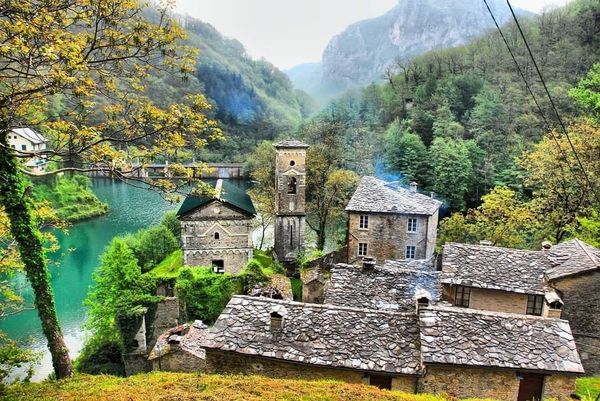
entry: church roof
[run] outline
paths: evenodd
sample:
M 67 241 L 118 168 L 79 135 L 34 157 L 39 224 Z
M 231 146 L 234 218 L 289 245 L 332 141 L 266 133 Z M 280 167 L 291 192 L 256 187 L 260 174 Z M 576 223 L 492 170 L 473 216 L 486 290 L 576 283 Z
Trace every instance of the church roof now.
M 372 176 L 364 176 L 346 207 L 346 211 L 369 212 L 404 214 L 432 215 L 441 207 L 442 202 L 425 195 L 404 188 L 394 183 L 389 183 Z
M 273 146 L 276 148 L 309 148 L 309 145 L 295 139 L 288 138 L 274 144 Z
M 208 331 L 201 345 L 206 348 L 277 359 L 295 363 L 300 363 L 337 368 L 347 368 L 394 374 L 414 375 L 422 372 L 418 344 L 418 326 L 416 314 L 362 309 L 328 305 L 312 304 L 242 296 L 234 296 L 213 326 Z M 272 311 L 283 317 L 281 329 L 270 329 Z
M 596 270 L 600 270 L 600 250 L 578 239 L 574 239 L 553 246 L 548 252 L 548 258 L 555 266 L 546 271 L 546 276 L 549 280 L 553 280 L 568 276 L 592 271 Z
M 583 373 L 583 369 L 568 321 L 562 320 L 517 314 L 482 311 L 463 308 L 435 306 L 421 310 L 419 321 L 422 359 L 425 364 L 446 364 L 485 367 L 495 367 L 553 372 Z
M 177 213 L 177 217 L 182 216 L 190 212 L 215 200 L 218 200 L 226 204 L 228 204 L 252 216 L 256 215 L 256 211 L 252 201 L 248 193 L 226 180 L 220 179 L 216 181 L 215 187 L 216 195 L 213 197 L 190 194 L 187 196 Z
M 549 266 L 548 261 L 540 251 L 531 251 L 482 245 L 448 243 L 443 246 L 442 258 L 442 283 L 531 294 L 544 294 L 543 281 L 544 272 Z
M 385 266 L 377 266 L 370 270 L 366 270 L 354 265 L 337 264 L 331 271 L 331 279 L 324 295 L 326 304 L 384 310 L 393 310 L 414 311 L 416 299 L 426 294 L 431 301 L 439 301 L 440 285 L 440 273 L 436 271 L 417 270 Z

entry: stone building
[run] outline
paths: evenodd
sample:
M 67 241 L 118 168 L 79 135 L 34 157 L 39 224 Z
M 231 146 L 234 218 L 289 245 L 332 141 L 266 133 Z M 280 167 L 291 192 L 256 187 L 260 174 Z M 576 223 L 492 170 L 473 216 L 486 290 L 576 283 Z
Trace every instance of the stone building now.
M 306 151 L 309 146 L 297 140 L 289 139 L 273 145 L 277 151 L 275 176 L 276 182 L 276 190 L 275 209 L 276 213 L 275 232 L 275 251 L 279 260 L 283 262 L 292 262 L 304 248 L 306 205 L 305 193 L 306 183 Z
M 388 259 L 428 259 L 433 255 L 437 236 L 438 215 L 442 202 L 417 192 L 416 184 L 411 185 L 411 189 L 407 190 L 396 183 L 389 183 L 367 175 L 361 181 L 346 208 L 348 215 L 348 263 L 355 263 L 365 257 L 374 257 L 379 264 Z
M 331 278 L 325 290 L 324 303 L 334 305 L 381 310 L 414 311 L 416 303 L 419 298 L 424 298 L 431 303 L 439 301 L 440 285 L 440 273 L 434 270 L 433 263 L 428 263 L 428 269 L 415 269 L 408 263 L 401 264 L 389 262 L 382 266 L 375 266 L 365 263 L 360 267 L 355 265 L 339 264 L 334 266 L 331 270 Z
M 443 247 L 442 260 L 442 299 L 460 307 L 560 318 L 568 320 L 572 328 L 586 373 L 600 375 L 600 251 L 582 241 L 575 239 L 553 246 L 546 244 L 541 251 L 529 251 L 483 245 L 475 245 L 448 243 Z
M 364 383 L 407 392 L 446 393 L 457 398 L 473 397 L 520 401 L 547 398 L 567 401 L 574 390 L 576 375 L 583 372 L 568 322 L 562 320 L 507 313 L 496 313 L 444 306 L 417 306 L 410 312 L 356 308 L 342 306 L 309 304 L 235 295 L 213 327 L 209 328 L 198 344 L 206 351 L 205 368 L 207 372 L 257 374 L 275 377 L 312 379 L 335 379 L 353 383 Z
M 215 197 L 203 197 L 189 194 L 178 211 L 177 215 L 181 222 L 181 238 L 184 257 L 184 266 L 212 266 L 215 272 L 238 274 L 252 256 L 253 249 L 252 236 L 252 220 L 256 214 L 252 201 L 247 193 L 225 180 L 217 180 L 215 187 Z

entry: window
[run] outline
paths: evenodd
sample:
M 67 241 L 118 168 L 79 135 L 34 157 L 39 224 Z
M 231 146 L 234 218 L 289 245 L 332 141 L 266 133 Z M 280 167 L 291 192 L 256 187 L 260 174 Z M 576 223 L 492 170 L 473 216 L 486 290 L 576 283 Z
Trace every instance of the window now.
M 290 247 L 293 247 L 294 231 L 294 226 L 290 224 L 289 226 L 290 238 Z
M 288 183 L 288 194 L 296 194 L 297 192 L 297 179 L 294 177 L 290 177 Z
M 27 150 L 27 148 L 25 144 L 22 144 L 21 146 L 21 150 L 23 150 L 23 151 Z
M 417 230 L 417 219 L 415 218 L 409 218 L 408 220 L 407 231 L 410 232 L 416 232 Z
M 368 229 L 369 217 L 368 215 L 360 215 L 359 220 L 359 229 Z
M 219 232 L 215 232 L 214 234 L 214 238 L 215 240 L 219 240 L 220 238 L 220 234 Z
M 294 160 L 290 160 L 289 165 L 293 167 L 294 165 L 295 167 L 295 163 L 296 164 Z
M 271 312 L 270 317 L 271 318 L 270 325 L 271 330 L 279 330 L 282 328 L 282 324 L 283 316 L 276 312 Z
M 368 248 L 367 243 L 359 243 L 358 246 L 358 256 L 366 256 L 368 251 Z
M 543 296 L 541 295 L 528 295 L 527 309 L 526 313 L 529 315 L 533 315 L 540 316 L 542 315 L 543 300 Z
M 470 287 L 458 286 L 456 287 L 454 305 L 460 307 L 464 307 L 468 308 L 469 307 L 470 295 Z
M 414 246 L 407 246 L 406 249 L 406 259 L 415 259 L 416 249 L 416 247 Z
M 222 260 L 212 260 L 213 270 L 213 272 L 217 273 L 222 274 L 225 272 L 224 269 L 224 261 Z

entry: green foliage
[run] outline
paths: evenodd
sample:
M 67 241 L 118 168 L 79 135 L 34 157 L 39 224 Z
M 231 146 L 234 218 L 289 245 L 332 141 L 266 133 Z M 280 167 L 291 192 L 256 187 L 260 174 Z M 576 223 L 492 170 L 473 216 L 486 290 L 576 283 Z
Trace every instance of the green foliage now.
M 142 229 L 135 234 L 128 236 L 125 240 L 129 248 L 132 250 L 137 262 L 144 272 L 148 271 L 158 264 L 170 254 L 179 248 L 179 242 L 173 234 L 169 227 L 162 224 L 145 229 Z
M 580 396 L 585 401 L 591 401 L 596 399 L 600 393 L 600 377 L 582 377 L 577 379 L 577 385 L 576 394 Z
M 419 136 L 407 130 L 402 130 L 398 121 L 394 121 L 390 126 L 386 132 L 386 154 L 387 168 L 393 172 L 398 172 L 402 174 L 408 182 L 412 181 L 423 182 L 425 174 L 424 168 L 427 160 L 427 150 Z
M 173 252 L 165 258 L 148 273 L 150 273 L 159 280 L 170 280 L 176 278 L 179 274 L 180 269 L 183 267 L 183 251 L 179 249 Z
M 160 224 L 164 226 L 169 229 L 169 230 L 178 241 L 180 240 L 181 228 L 180 222 L 177 216 L 177 211 L 172 211 L 164 214 Z
M 57 177 L 49 183 L 36 183 L 33 187 L 33 193 L 36 200 L 40 201 L 47 200 L 56 211 L 59 218 L 70 222 L 74 222 L 104 214 L 108 211 L 108 205 L 98 199 L 91 189 L 91 181 L 88 177 L 81 175 L 75 175 L 71 177 L 65 176 Z
M 455 140 L 438 137 L 433 142 L 429 150 L 429 159 L 431 163 L 431 167 L 429 180 L 431 187 L 440 197 L 446 201 L 452 210 L 463 210 L 465 206 L 465 197 L 472 181 L 473 175 L 473 169 L 468 148 L 465 142 L 461 140 Z
M 0 394 L 4 388 L 4 383 L 6 383 L 10 374 L 16 369 L 29 365 L 28 373 L 24 379 L 27 382 L 33 373 L 33 364 L 37 361 L 37 356 L 33 351 L 18 346 L 18 344 L 13 340 L 7 337 L 4 333 L 0 333 Z
M 124 364 L 122 359 L 123 347 L 119 341 L 104 339 L 96 337 L 92 337 L 91 339 L 87 340 L 82 349 L 80 354 L 74 363 L 75 369 L 79 372 L 96 375 L 103 374 L 119 376 L 125 376 Z
M 569 95 L 581 106 L 589 113 L 596 123 L 600 123 L 600 63 L 596 63 L 592 67 L 585 78 L 579 81 L 578 85 L 569 91 Z
M 176 283 L 176 288 L 179 298 L 185 302 L 186 308 L 186 313 L 188 320 L 199 319 L 208 324 L 214 323 L 232 296 L 237 293 L 241 293 L 242 288 L 238 279 L 227 273 L 223 274 L 214 273 L 211 268 L 199 267 L 182 269 Z
M 588 217 L 580 217 L 577 219 L 578 223 L 577 228 L 571 231 L 571 235 L 580 239 L 586 242 L 595 247 L 600 248 L 600 212 L 597 210 L 593 210 Z
M 290 278 L 292 289 L 294 300 L 298 302 L 302 302 L 302 288 L 303 284 L 301 279 L 299 278 Z

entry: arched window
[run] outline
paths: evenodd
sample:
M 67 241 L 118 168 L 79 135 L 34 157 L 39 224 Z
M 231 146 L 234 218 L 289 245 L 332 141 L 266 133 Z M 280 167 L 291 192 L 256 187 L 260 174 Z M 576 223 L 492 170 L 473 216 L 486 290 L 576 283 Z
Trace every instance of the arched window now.
M 215 240 L 219 240 L 220 238 L 220 234 L 219 232 L 215 232 L 214 234 L 214 238 Z
M 288 194 L 296 194 L 297 192 L 297 181 L 295 177 L 290 177 L 288 183 Z

